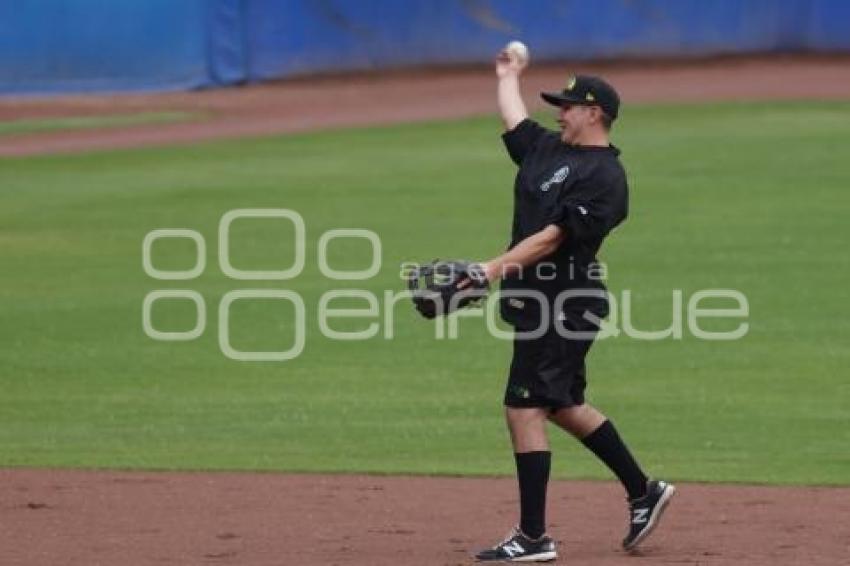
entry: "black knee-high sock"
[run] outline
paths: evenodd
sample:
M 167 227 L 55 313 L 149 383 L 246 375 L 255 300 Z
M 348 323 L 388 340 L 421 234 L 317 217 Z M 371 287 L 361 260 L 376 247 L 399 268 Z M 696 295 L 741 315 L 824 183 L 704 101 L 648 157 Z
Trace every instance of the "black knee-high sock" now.
M 551 451 L 534 451 L 523 453 L 515 453 L 515 457 L 520 496 L 521 517 L 520 522 L 520 529 L 527 536 L 533 539 L 537 539 L 545 533 L 545 515 L 546 495 L 551 463 Z
M 581 441 L 589 449 L 613 471 L 625 488 L 630 499 L 640 498 L 645 494 L 647 478 L 619 435 L 616 429 L 610 420 L 606 421 Z

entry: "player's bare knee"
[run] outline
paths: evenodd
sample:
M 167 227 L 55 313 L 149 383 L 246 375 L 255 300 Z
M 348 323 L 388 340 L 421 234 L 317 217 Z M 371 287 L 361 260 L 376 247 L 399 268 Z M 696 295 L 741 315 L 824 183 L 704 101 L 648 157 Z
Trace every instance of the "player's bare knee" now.
M 506 420 L 510 433 L 513 447 L 515 452 L 543 451 L 548 450 L 548 439 L 546 433 L 546 413 L 543 409 L 535 408 L 520 408 L 506 407 Z
M 563 429 L 578 438 L 582 438 L 597 428 L 605 419 L 604 415 L 589 404 L 582 404 L 563 408 L 551 414 L 550 419 Z

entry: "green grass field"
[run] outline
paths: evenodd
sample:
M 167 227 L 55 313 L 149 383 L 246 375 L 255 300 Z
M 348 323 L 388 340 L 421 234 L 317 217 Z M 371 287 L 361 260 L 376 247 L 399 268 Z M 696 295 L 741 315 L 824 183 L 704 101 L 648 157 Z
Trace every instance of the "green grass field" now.
M 484 258 L 501 250 L 508 236 L 513 168 L 501 146 L 496 117 L 469 120 L 212 143 L 198 146 L 0 160 L 0 466 L 280 470 L 383 473 L 508 474 L 514 469 L 500 407 L 510 344 L 489 337 L 480 320 L 461 321 L 461 340 L 434 340 L 434 325 L 420 320 L 405 303 L 395 308 L 395 338 L 337 342 L 320 336 L 316 319 L 318 297 L 331 288 L 401 289 L 396 270 L 400 261 L 450 257 Z M 629 107 L 614 132 L 631 180 L 631 218 L 607 241 L 602 258 L 609 264 L 611 291 L 633 290 L 636 326 L 659 329 L 669 324 L 673 289 L 735 288 L 745 293 L 750 303 L 749 334 L 735 342 L 698 341 L 686 329 L 684 339 L 648 342 L 619 337 L 597 343 L 590 357 L 590 400 L 609 413 L 650 472 L 678 480 L 844 484 L 850 479 L 850 306 L 847 247 L 850 237 L 850 102 Z M 309 327 L 304 354 L 287 363 L 229 361 L 217 348 L 217 308 L 223 293 L 240 288 L 288 288 L 304 295 Z M 301 277 L 281 283 L 227 280 L 217 265 L 218 218 L 233 208 L 289 208 L 300 212 L 307 224 L 307 265 Z M 372 281 L 335 283 L 319 275 L 315 243 L 331 228 L 367 228 L 381 235 L 384 267 Z M 142 298 L 153 289 L 196 289 L 204 295 L 209 319 L 203 337 L 191 342 L 156 342 L 142 333 Z M 207 243 L 207 271 L 192 281 L 156 281 L 143 273 L 141 257 L 142 239 L 153 228 L 198 229 Z M 240 349 L 286 349 L 292 340 L 292 309 L 282 302 L 235 303 L 231 313 L 231 340 Z M 283 222 L 234 223 L 231 261 L 240 268 L 273 269 L 292 261 L 292 231 Z M 554 436 L 556 477 L 608 478 L 608 472 L 572 439 Z M 152 252 L 156 266 L 186 270 L 195 262 L 189 241 L 159 241 Z M 190 329 L 195 318 L 187 302 L 159 303 L 152 312 L 157 329 Z M 369 260 L 365 243 L 351 240 L 331 246 L 331 264 L 338 269 L 363 267 Z
M 119 114 L 96 116 L 74 116 L 54 118 L 20 119 L 5 121 L 0 121 L 0 136 L 16 134 L 24 134 L 70 130 L 114 128 L 121 127 L 179 122 L 198 119 L 198 115 L 186 112 L 170 111 L 172 112 L 141 112 L 129 114 Z

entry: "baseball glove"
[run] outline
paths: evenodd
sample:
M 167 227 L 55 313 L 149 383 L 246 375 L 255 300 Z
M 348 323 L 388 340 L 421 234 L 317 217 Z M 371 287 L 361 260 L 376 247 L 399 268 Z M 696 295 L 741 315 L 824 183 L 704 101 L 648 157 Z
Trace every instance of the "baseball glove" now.
M 458 260 L 441 261 L 436 259 L 433 262 L 416 266 L 408 273 L 408 286 L 411 292 L 414 305 L 421 315 L 428 319 L 432 319 L 440 315 L 445 315 L 475 303 L 486 295 L 489 286 L 484 272 L 479 264 Z M 459 290 L 458 285 L 465 280 L 469 280 L 469 285 Z

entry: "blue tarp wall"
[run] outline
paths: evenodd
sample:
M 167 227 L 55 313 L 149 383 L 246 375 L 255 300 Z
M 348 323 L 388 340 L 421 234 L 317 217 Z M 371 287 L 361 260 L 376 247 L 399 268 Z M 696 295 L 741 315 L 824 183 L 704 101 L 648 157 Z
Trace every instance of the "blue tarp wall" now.
M 198 88 L 320 72 L 435 64 L 471 63 L 491 60 L 495 52 L 510 39 L 519 38 L 528 43 L 535 59 L 579 59 L 654 56 L 689 56 L 728 53 L 788 51 L 850 51 L 850 2 L 843 0 L 275 0 L 0 0 L 0 93 L 149 90 Z

